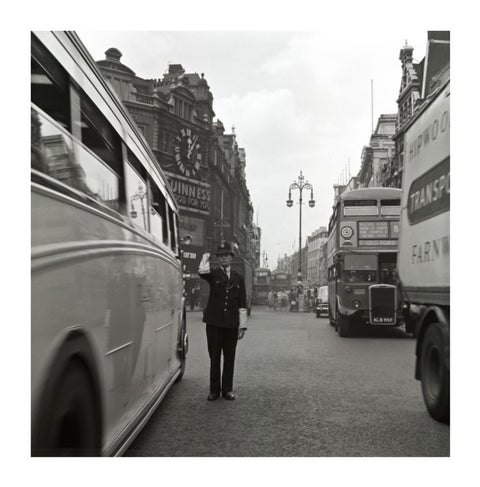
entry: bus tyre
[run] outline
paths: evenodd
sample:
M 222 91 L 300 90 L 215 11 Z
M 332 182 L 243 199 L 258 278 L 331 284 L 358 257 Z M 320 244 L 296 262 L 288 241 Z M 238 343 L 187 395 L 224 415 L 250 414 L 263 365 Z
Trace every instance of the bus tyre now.
M 350 334 L 350 322 L 348 318 L 343 316 L 339 313 L 337 313 L 337 330 L 340 337 L 348 337 Z
M 43 417 L 38 438 L 38 442 L 32 456 L 96 456 L 100 454 L 101 444 L 101 432 L 94 397 L 94 393 L 89 374 L 81 362 L 73 360 L 66 368 L 61 377 Z
M 431 417 L 440 422 L 448 422 L 450 415 L 450 380 L 449 371 L 446 365 L 445 348 L 448 345 L 442 332 L 440 324 L 435 322 L 429 325 L 426 331 L 422 345 L 420 362 L 421 384 L 425 404 Z

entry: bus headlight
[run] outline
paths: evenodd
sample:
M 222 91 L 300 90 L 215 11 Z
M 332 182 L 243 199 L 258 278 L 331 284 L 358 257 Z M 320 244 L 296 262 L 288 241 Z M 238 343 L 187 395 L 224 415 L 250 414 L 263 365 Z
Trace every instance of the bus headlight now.
M 357 309 L 360 308 L 361 304 L 359 300 L 354 300 L 352 303 L 353 307 Z

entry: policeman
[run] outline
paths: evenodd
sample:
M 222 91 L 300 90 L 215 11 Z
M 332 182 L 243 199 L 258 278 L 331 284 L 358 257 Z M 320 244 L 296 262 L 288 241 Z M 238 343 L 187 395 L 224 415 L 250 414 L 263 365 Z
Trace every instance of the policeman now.
M 247 329 L 246 289 L 243 277 L 231 268 L 231 263 L 234 255 L 229 242 L 222 241 L 217 250 L 217 255 L 221 266 L 210 270 L 210 253 L 204 253 L 198 271 L 200 277 L 208 282 L 210 286 L 210 291 L 207 305 L 204 314 L 203 320 L 206 324 L 207 343 L 210 360 L 210 393 L 207 399 L 212 402 L 221 396 L 228 400 L 234 400 L 236 396 L 232 393 L 233 385 L 234 364 L 236 348 L 238 339 L 242 339 Z M 221 375 L 221 357 L 223 351 L 223 372 Z

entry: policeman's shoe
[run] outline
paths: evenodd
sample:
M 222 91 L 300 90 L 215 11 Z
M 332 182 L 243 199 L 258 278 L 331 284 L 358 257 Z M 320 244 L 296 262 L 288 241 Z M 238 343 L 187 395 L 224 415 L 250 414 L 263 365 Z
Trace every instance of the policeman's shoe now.
M 213 401 L 219 398 L 220 395 L 217 393 L 210 393 L 207 398 L 208 401 Z
M 223 398 L 227 400 L 235 400 L 235 397 L 233 393 L 231 392 L 223 392 L 222 395 Z

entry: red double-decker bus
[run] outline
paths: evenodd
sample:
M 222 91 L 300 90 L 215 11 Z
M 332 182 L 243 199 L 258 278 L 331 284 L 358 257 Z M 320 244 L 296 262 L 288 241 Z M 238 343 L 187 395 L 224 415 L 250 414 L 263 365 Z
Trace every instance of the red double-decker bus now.
M 400 300 L 397 284 L 397 257 L 401 190 L 396 188 L 385 188 L 363 188 L 344 192 L 339 197 L 329 223 L 329 234 L 327 246 L 328 261 L 329 315 L 331 323 L 342 337 L 349 336 L 355 327 L 370 325 L 397 326 L 401 323 Z

